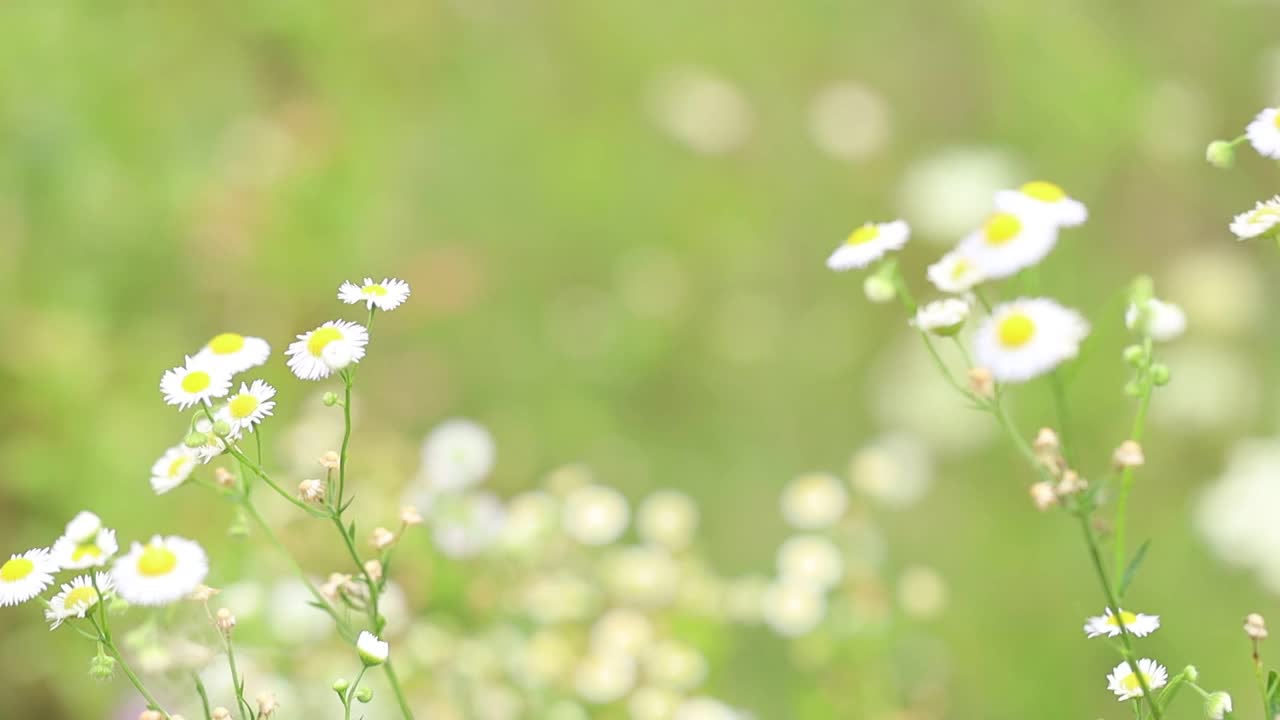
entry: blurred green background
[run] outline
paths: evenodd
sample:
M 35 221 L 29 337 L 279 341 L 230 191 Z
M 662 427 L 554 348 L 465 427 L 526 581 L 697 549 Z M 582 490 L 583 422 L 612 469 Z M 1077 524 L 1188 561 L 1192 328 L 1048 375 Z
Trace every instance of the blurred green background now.
M 1272 189 L 1275 169 L 1244 148 L 1237 171 L 1216 172 L 1201 157 L 1208 139 L 1235 136 L 1257 109 L 1280 98 L 1276 2 L 831 2 L 541 3 L 499 0 L 349 2 L 97 3 L 15 0 L 0 5 L 0 379 L 0 547 L 9 552 L 48 542 L 77 510 L 94 507 L 127 540 L 155 532 L 188 534 L 214 548 L 214 582 L 228 582 L 244 553 L 222 548 L 230 511 L 195 492 L 156 498 L 145 484 L 148 465 L 182 432 L 155 389 L 162 372 L 224 328 L 268 338 L 279 351 L 294 334 L 345 312 L 332 297 L 342 279 L 394 275 L 413 284 L 413 300 L 380 321 L 361 379 L 363 408 L 358 434 L 370 478 L 390 498 L 415 471 L 418 442 L 439 419 L 461 414 L 487 423 L 500 443 L 495 487 L 510 495 L 561 463 L 583 461 L 634 498 L 656 487 L 682 487 L 702 505 L 707 552 L 726 572 L 767 571 L 785 531 L 776 506 L 782 484 L 806 470 L 846 471 L 852 452 L 885 431 L 913 433 L 933 447 L 933 486 L 920 502 L 882 514 L 894 562 L 935 566 L 948 581 L 950 605 L 926 630 L 945 644 L 945 718 L 1127 717 L 1104 688 L 1114 655 L 1079 626 L 1103 607 L 1072 522 L 1031 509 L 1024 468 L 925 373 L 899 307 L 868 304 L 858 274 L 831 274 L 824 258 L 861 221 L 905 216 L 917 229 L 902 258 L 917 294 L 927 296 L 922 270 L 986 212 L 989 190 L 1043 176 L 1090 206 L 1090 223 L 1068 233 L 1039 273 L 1041 290 L 1085 311 L 1096 327 L 1072 381 L 1073 442 L 1098 472 L 1129 427 L 1133 406 L 1124 398 L 1119 290 L 1138 271 L 1154 275 L 1159 294 L 1187 306 L 1193 331 L 1179 343 L 1189 371 L 1169 351 L 1175 384 L 1161 393 L 1134 504 L 1133 538 L 1157 537 L 1131 600 L 1166 626 L 1140 647 L 1172 668 L 1198 664 L 1206 685 L 1233 690 L 1242 709 L 1254 695 L 1242 616 L 1277 606 L 1253 575 L 1218 562 L 1194 528 L 1197 494 L 1221 472 L 1235 439 L 1275 432 L 1275 248 L 1234 244 L 1225 223 Z M 49 634 L 31 606 L 0 612 L 0 673 L 17 717 L 87 717 L 125 685 L 84 687 L 85 647 L 70 633 Z M 814 675 L 791 667 L 785 644 L 761 636 L 712 674 L 715 694 L 767 717 L 857 717 L 830 687 L 826 704 L 800 702 Z M 1027 434 L 1053 419 L 1048 387 L 1035 382 L 1017 392 L 1017 414 Z M 296 416 L 306 392 L 276 355 L 265 375 L 281 389 L 280 423 Z M 1197 717 L 1191 701 L 1175 717 Z

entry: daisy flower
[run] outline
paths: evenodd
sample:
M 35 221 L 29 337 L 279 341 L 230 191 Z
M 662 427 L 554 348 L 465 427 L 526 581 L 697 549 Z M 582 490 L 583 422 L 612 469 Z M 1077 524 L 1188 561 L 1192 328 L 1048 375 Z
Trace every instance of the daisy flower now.
M 101 519 L 95 513 L 88 511 L 82 511 L 75 516 L 66 526 L 64 534 L 73 541 L 80 542 L 92 541 L 98 534 L 102 527 Z
M 180 486 L 191 474 L 196 464 L 197 458 L 196 451 L 183 445 L 178 445 L 167 450 L 163 456 L 156 460 L 151 469 L 151 485 L 156 494 L 164 494 Z
M 53 576 L 59 569 L 46 548 L 38 548 L 13 556 L 0 567 L 0 608 L 20 604 L 37 596 L 53 582 Z
M 369 667 L 383 664 L 389 658 L 389 644 L 367 631 L 362 631 L 357 640 L 357 649 L 363 663 Z
M 927 269 L 927 277 L 939 291 L 947 293 L 961 293 L 966 292 L 982 282 L 984 278 L 978 267 L 973 260 L 958 249 L 948 253 Z
M 1151 337 L 1156 342 L 1167 342 L 1177 338 L 1185 331 L 1187 322 L 1185 314 L 1179 306 L 1152 298 L 1147 301 L 1142 309 L 1132 303 L 1127 309 L 1125 315 L 1125 324 L 1129 329 Z
M 332 371 L 330 365 L 324 361 L 324 351 L 330 344 L 340 342 L 349 345 L 351 361 L 357 362 L 363 357 L 368 340 L 368 334 L 365 326 L 345 321 L 330 321 L 311 331 L 297 336 L 298 340 L 290 345 L 285 354 L 289 356 L 288 365 L 295 375 L 304 380 L 316 380 L 328 377 Z
M 1272 234 L 1276 225 L 1280 222 L 1280 195 L 1267 200 L 1257 202 L 1254 209 L 1235 216 L 1229 227 L 1231 232 L 1241 240 Z
M 229 396 L 224 406 L 216 413 L 216 417 L 227 422 L 238 430 L 247 430 L 253 433 L 253 425 L 259 423 L 272 414 L 275 403 L 272 399 L 277 391 L 269 384 L 261 380 L 254 380 L 251 386 L 242 382 L 239 392 Z
M 1124 701 L 1137 698 L 1143 695 L 1142 685 L 1138 675 L 1140 672 L 1149 690 L 1153 690 L 1166 686 L 1168 678 L 1166 669 L 1155 661 L 1148 658 L 1138 660 L 1138 669 L 1136 673 L 1127 661 L 1116 666 L 1108 676 L 1108 689 L 1115 693 L 1120 701 Z
M 162 606 L 185 598 L 202 583 L 208 573 L 208 561 L 204 550 L 193 541 L 173 536 L 165 538 L 156 535 L 146 546 L 135 542 L 129 554 L 117 559 L 111 571 L 118 595 L 130 603 L 143 606 Z
M 1280 111 L 1276 108 L 1264 108 L 1246 128 L 1246 135 L 1250 143 L 1258 153 L 1265 157 L 1276 159 L 1280 159 Z
M 865 267 L 890 251 L 901 249 L 907 243 L 911 230 L 904 220 L 897 220 L 888 223 L 866 223 L 852 232 L 841 246 L 835 250 L 827 260 L 827 266 L 833 270 L 840 271 Z
M 961 299 L 949 298 L 928 303 L 918 308 L 912 324 L 920 330 L 946 336 L 953 335 L 959 331 L 970 314 L 970 305 Z
M 87 575 L 74 578 L 70 583 L 64 583 L 61 587 L 61 591 L 51 599 L 45 613 L 46 620 L 50 622 L 51 629 L 56 629 L 66 620 L 72 618 L 85 618 L 88 613 L 104 596 L 112 591 L 114 585 L 109 575 L 102 573 L 96 573 L 97 588 L 95 590 L 94 581 Z
M 402 280 L 391 278 L 384 278 L 381 282 L 375 283 L 370 277 L 366 277 L 362 286 L 357 286 L 349 281 L 343 283 L 338 292 L 338 299 L 348 304 L 353 304 L 365 302 L 368 309 L 376 308 L 383 311 L 390 311 L 402 304 L 410 296 L 410 286 Z
M 1123 619 L 1125 631 L 1138 637 L 1145 637 L 1160 627 L 1159 616 L 1132 613 L 1121 609 L 1119 619 Z M 1102 636 L 1115 637 L 1121 633 L 1120 624 L 1108 607 L 1103 616 L 1089 617 L 1083 629 L 1089 638 Z
M 51 548 L 51 558 L 60 569 L 79 569 L 104 566 L 119 550 L 114 530 L 102 528 L 100 522 L 91 535 L 72 534 L 73 527 L 79 518 L 67 526 L 67 534 L 59 538 Z
M 1022 382 L 1050 371 L 1064 361 L 1074 358 L 1078 353 L 1080 343 L 1089 332 L 1089 325 L 1080 314 L 1049 299 L 1037 298 L 1021 298 L 997 307 L 978 329 L 974 340 L 977 365 L 987 369 L 996 380 L 1004 382 Z
M 197 360 L 220 368 L 233 375 L 264 364 L 270 356 L 270 344 L 262 338 L 244 336 L 234 333 L 222 333 L 211 339 L 196 355 Z
M 166 371 L 161 380 L 160 388 L 163 393 L 167 404 L 178 406 L 182 410 L 209 399 L 225 396 L 230 387 L 230 373 L 223 368 L 188 356 L 183 366 Z
M 994 205 L 999 210 L 1017 214 L 1021 213 L 1038 214 L 1058 227 L 1071 227 L 1083 224 L 1089 215 L 1084 204 L 1072 198 L 1058 185 L 1044 181 L 1033 181 L 1023 185 L 1016 191 L 1008 190 L 1000 191 L 995 194 Z
M 1038 263 L 1053 249 L 1057 239 L 1057 226 L 1039 214 L 1026 212 L 1018 213 L 999 211 L 989 216 L 983 226 L 966 237 L 960 245 L 960 250 L 977 268 L 978 273 L 986 279 L 997 279 L 1007 277 Z

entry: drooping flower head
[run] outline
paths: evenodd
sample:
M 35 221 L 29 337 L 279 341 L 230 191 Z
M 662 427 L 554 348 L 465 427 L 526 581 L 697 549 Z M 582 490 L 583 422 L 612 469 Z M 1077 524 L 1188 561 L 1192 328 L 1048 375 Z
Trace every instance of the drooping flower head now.
M 1058 185 L 1044 181 L 1033 181 L 1022 185 L 1017 191 L 1009 190 L 1000 191 L 995 194 L 995 206 L 999 210 L 1018 214 L 1022 213 L 1039 215 L 1058 227 L 1069 227 L 1081 225 L 1087 220 L 1088 212 L 1084 204 L 1072 198 Z
M 193 541 L 174 536 L 166 537 L 155 536 L 145 545 L 135 542 L 130 552 L 114 563 L 111 573 L 119 595 L 132 604 L 144 606 L 162 606 L 181 600 L 193 592 L 204 580 L 208 571 L 208 559 L 202 547 Z
M 1277 226 L 1280 222 L 1280 195 L 1264 201 L 1256 202 L 1255 208 L 1235 216 L 1229 227 L 1231 232 L 1241 240 L 1274 234 Z
M 950 252 L 943 256 L 939 261 L 928 267 L 927 272 L 928 278 L 939 291 L 947 293 L 961 293 L 966 292 L 981 283 L 985 279 L 977 264 L 963 251 L 958 249 Z
M 252 385 L 242 382 L 239 391 L 229 396 L 225 404 L 216 415 L 217 419 L 225 420 L 237 430 L 246 430 L 253 433 L 253 426 L 272 414 L 275 403 L 272 399 L 277 391 L 269 384 L 261 380 L 254 380 Z
M 383 311 L 390 311 L 402 304 L 410 296 L 410 286 L 402 280 L 391 278 L 385 278 L 380 282 L 374 282 L 372 278 L 366 276 L 362 285 L 358 286 L 350 282 L 344 282 L 338 291 L 338 299 L 348 304 L 353 304 L 365 302 L 368 309 L 376 308 Z
M 421 451 L 422 466 L 420 472 L 425 483 L 435 490 L 454 490 L 469 487 L 481 483 L 492 470 L 496 456 L 496 446 L 493 436 L 483 425 L 467 419 L 450 419 L 437 426 L 426 438 Z
M 986 279 L 998 279 L 1010 276 L 1043 260 L 1055 246 L 1057 238 L 1057 226 L 1042 213 L 1023 212 L 1013 212 L 1001 210 L 990 215 L 983 226 L 966 237 L 959 246 L 960 252 L 976 266 L 978 274 Z
M 28 601 L 43 592 L 53 581 L 53 576 L 59 569 L 46 548 L 38 548 L 14 555 L 0 567 L 0 607 L 12 606 Z
M 914 326 L 923 331 L 945 336 L 955 335 L 963 326 L 970 313 L 969 303 L 956 298 L 948 298 L 941 300 L 933 301 L 919 307 L 914 318 L 911 322 Z
M 1250 143 L 1259 154 L 1267 158 L 1280 159 L 1280 111 L 1276 108 L 1264 108 L 1246 128 L 1246 135 Z
M 1023 382 L 1050 371 L 1078 354 L 1080 344 L 1089 332 L 1088 324 L 1079 313 L 1044 298 L 1021 298 L 997 307 L 978 329 L 974 340 L 976 361 L 980 367 L 987 368 L 996 380 L 1004 382 Z
M 167 404 L 174 405 L 181 409 L 185 409 L 203 401 L 224 396 L 230 388 L 230 372 L 218 365 L 207 360 L 202 360 L 188 356 L 183 366 L 166 371 L 161 379 L 160 388 Z
M 357 642 L 358 653 L 363 663 L 367 666 L 374 666 L 383 664 L 389 657 L 389 644 L 367 631 L 362 631 L 358 637 Z
M 1145 637 L 1160 627 L 1159 616 L 1132 613 L 1121 609 L 1118 620 L 1108 607 L 1103 616 L 1089 617 L 1083 629 L 1089 638 L 1102 636 L 1115 637 L 1121 634 L 1119 619 L 1124 621 L 1124 630 L 1129 633 L 1138 637 Z
M 81 569 L 102 566 L 119 551 L 114 530 L 104 528 L 98 516 L 90 512 L 86 511 L 80 513 L 67 525 L 65 534 L 56 541 L 51 549 L 51 558 L 60 569 Z
M 1131 330 L 1150 337 L 1157 342 L 1168 342 L 1182 335 L 1186 328 L 1187 323 L 1185 313 L 1178 305 L 1152 298 L 1145 301 L 1141 308 L 1135 304 L 1128 305 L 1125 315 L 1125 325 Z
M 336 343 L 346 345 L 343 349 L 350 362 L 358 362 L 363 358 L 368 340 L 367 329 L 362 325 L 345 321 L 329 321 L 314 330 L 298 335 L 298 339 L 290 345 L 285 354 L 289 356 L 288 365 L 297 377 L 304 380 L 316 380 L 328 377 L 333 371 L 330 365 L 325 359 L 326 348 Z
M 220 368 L 229 374 L 233 375 L 264 364 L 270 356 L 270 345 L 262 338 L 245 336 L 235 333 L 226 332 L 218 335 L 207 342 L 195 356 L 197 360 Z
M 97 588 L 94 587 L 94 580 L 87 575 L 75 577 L 70 583 L 64 583 L 61 587 L 61 591 L 51 599 L 45 613 L 46 620 L 51 623 L 51 629 L 56 629 L 66 620 L 72 618 L 84 618 L 97 604 L 102 598 L 113 590 L 114 585 L 109 575 L 105 573 L 96 573 Z
M 904 220 L 896 220 L 888 223 L 866 223 L 854 230 L 827 260 L 828 267 L 833 270 L 840 271 L 864 267 L 877 260 L 889 252 L 901 249 L 909 240 L 910 228 Z
M 183 445 L 179 445 L 170 448 L 154 463 L 151 469 L 151 486 L 156 494 L 164 494 L 178 487 L 189 478 L 197 463 L 198 459 L 196 451 Z
M 1166 669 L 1155 661 L 1148 658 L 1138 660 L 1136 672 L 1127 661 L 1116 666 L 1108 676 L 1108 689 L 1115 693 L 1120 701 L 1124 701 L 1144 696 L 1142 682 L 1139 678 L 1138 673 L 1142 673 L 1142 679 L 1146 681 L 1147 688 L 1153 691 L 1166 685 L 1168 680 Z

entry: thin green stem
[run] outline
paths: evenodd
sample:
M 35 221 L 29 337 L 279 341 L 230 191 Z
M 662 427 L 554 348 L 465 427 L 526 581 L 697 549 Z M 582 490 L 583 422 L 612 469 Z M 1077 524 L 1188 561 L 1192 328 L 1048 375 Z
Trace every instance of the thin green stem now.
M 344 400 L 343 404 L 344 422 L 344 431 L 340 453 L 338 494 L 335 507 L 340 510 L 343 506 L 345 495 L 345 483 L 348 452 L 352 427 L 351 416 L 351 401 L 354 370 L 342 372 L 344 384 Z
M 1128 498 L 1133 484 L 1134 470 L 1133 465 L 1126 465 L 1121 471 L 1115 512 L 1113 541 L 1114 563 L 1113 570 L 1116 574 L 1116 583 L 1120 582 L 1121 576 L 1127 563 L 1127 512 Z M 1138 375 L 1139 390 L 1138 405 L 1129 439 L 1136 443 L 1140 443 L 1145 427 L 1145 423 L 1153 389 L 1153 383 L 1149 373 L 1153 360 L 1153 343 L 1149 337 L 1144 340 L 1144 360 Z
M 350 720 L 351 714 L 352 704 L 355 698 L 356 692 L 360 684 L 368 669 L 368 666 L 362 666 L 360 671 L 355 680 L 351 685 L 344 699 L 345 716 L 345 720 Z
M 390 658 L 384 662 L 384 671 L 395 696 L 403 716 L 409 720 L 413 720 L 413 714 L 409 706 Z
M 237 703 L 237 708 L 242 720 L 252 720 L 254 711 L 244 697 L 244 677 L 239 673 L 231 639 L 226 634 L 219 630 L 222 635 L 224 649 L 227 655 L 229 668 Z
M 192 676 L 196 689 L 201 701 L 201 706 L 205 720 L 212 720 L 212 715 L 210 703 L 206 689 L 198 673 L 193 672 Z
M 1259 639 L 1252 639 L 1252 657 L 1255 676 L 1260 695 L 1264 713 L 1264 717 L 1271 717 L 1270 703 L 1267 692 L 1265 672 L 1260 654 Z
M 251 460 L 235 445 L 228 445 L 228 452 L 257 476 L 269 485 L 276 493 L 289 502 L 313 517 L 324 517 L 324 514 L 317 509 L 303 502 L 286 491 L 280 486 L 256 463 Z
M 99 640 L 110 654 L 116 661 L 131 683 L 147 703 L 148 707 L 160 713 L 165 720 L 170 720 L 171 716 L 148 690 L 138 676 L 132 669 L 111 638 L 105 622 L 106 615 L 105 610 L 101 613 L 102 625 L 90 613 L 89 618 L 99 634 Z M 100 601 L 99 606 L 104 605 Z
M 1075 458 L 1071 452 L 1073 435 L 1071 429 L 1071 417 L 1068 398 L 1064 381 L 1060 372 L 1056 370 L 1049 375 L 1049 381 L 1054 400 L 1058 424 L 1058 432 L 1064 458 L 1069 467 L 1076 468 Z

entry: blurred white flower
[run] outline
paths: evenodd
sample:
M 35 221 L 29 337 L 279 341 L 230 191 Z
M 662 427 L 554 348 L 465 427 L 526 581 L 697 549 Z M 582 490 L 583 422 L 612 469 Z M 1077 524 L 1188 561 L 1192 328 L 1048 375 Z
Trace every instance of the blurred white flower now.
M 474 492 L 461 495 L 451 495 L 441 499 L 434 506 L 431 515 L 433 541 L 442 553 L 450 557 L 459 558 L 471 557 L 490 547 L 500 536 L 505 520 L 505 509 L 497 496 L 486 492 Z
M 981 223 L 988 213 L 995 192 L 1015 185 L 1022 173 L 1010 155 L 1004 149 L 988 147 L 951 147 L 939 151 L 912 164 L 906 172 L 900 189 L 898 205 L 902 216 L 913 218 L 913 225 L 918 234 L 943 245 L 953 245 L 956 238 Z
M 1221 476 L 1203 491 L 1195 508 L 1195 517 L 1198 528 L 1218 557 L 1228 564 L 1254 570 L 1263 584 L 1273 592 L 1280 592 L 1280 524 L 1275 521 L 1275 508 L 1280 507 L 1280 483 L 1275 482 L 1280 473 L 1280 441 L 1273 439 L 1248 439 L 1237 442 L 1228 455 L 1227 464 Z
M 889 107 L 882 97 L 870 88 L 856 82 L 844 82 L 827 86 L 815 96 L 809 110 L 809 131 L 814 142 L 824 153 L 837 159 L 854 162 L 867 158 L 884 148 L 891 134 L 891 121 Z
M 826 613 L 826 600 L 821 590 L 808 582 L 790 582 L 783 580 L 769 585 L 761 596 L 761 615 L 766 624 L 776 632 L 787 637 L 796 637 L 807 634 L 820 624 Z
M 1246 127 L 1246 134 L 1250 143 L 1259 154 L 1265 157 L 1273 159 L 1280 159 L 1280 111 L 1276 108 L 1263 108 Z
M 421 480 L 436 490 L 451 490 L 465 488 L 482 482 L 492 470 L 496 455 L 496 449 L 493 437 L 485 427 L 473 421 L 462 419 L 453 419 L 440 424 L 428 436 L 422 448 Z
M 506 504 L 506 517 L 500 541 L 503 547 L 513 552 L 532 553 L 557 528 L 558 506 L 556 498 L 543 490 L 531 490 L 519 494 L 511 498 Z
M 573 642 L 560 630 L 544 628 L 535 632 L 529 639 L 518 656 L 516 674 L 529 684 L 539 687 L 555 684 L 566 678 L 574 667 L 578 656 Z
M 606 545 L 618 539 L 625 530 L 629 521 L 630 511 L 627 501 L 621 493 L 611 487 L 592 484 L 573 489 L 565 496 L 562 515 L 562 524 L 565 531 L 570 537 L 585 545 Z
M 607 704 L 620 699 L 632 690 L 637 680 L 637 665 L 634 658 L 620 653 L 605 654 L 593 653 L 582 659 L 579 663 L 574 674 L 574 689 L 579 697 L 593 704 Z
M 669 605 L 679 591 L 681 582 L 680 568 L 665 550 L 647 546 L 634 546 L 620 549 L 609 554 L 604 561 L 603 575 L 611 593 L 620 602 L 629 606 L 650 609 L 660 608 Z
M 678 708 L 672 720 L 745 720 L 745 716 L 719 700 L 707 697 L 696 697 L 683 701 Z
M 1051 371 L 1061 364 L 1076 357 L 1081 343 L 1089 333 L 1089 325 L 1079 313 L 1047 298 L 1021 298 L 995 307 L 992 313 L 977 329 L 974 340 L 974 357 L 979 366 L 988 369 L 997 381 L 1013 383 L 1024 382 Z
M 1042 261 L 1055 247 L 1058 236 L 1058 225 L 1044 213 L 998 211 L 988 216 L 980 228 L 966 235 L 959 247 L 964 256 L 973 262 L 981 276 L 986 279 L 999 279 L 1011 276 Z
M 631 720 L 672 720 L 675 713 L 682 699 L 680 694 L 669 689 L 650 686 L 644 686 L 635 690 L 628 699 L 627 706 Z
M 1152 298 L 1145 303 L 1145 311 L 1132 304 L 1128 306 L 1125 315 L 1125 324 L 1131 331 L 1150 336 L 1152 340 L 1159 342 L 1168 342 L 1182 335 L 1186 328 L 1186 317 L 1183 311 L 1178 305 Z
M 639 535 L 646 542 L 663 547 L 674 552 L 685 549 L 691 544 L 699 522 L 699 510 L 693 500 L 686 494 L 675 490 L 661 490 L 650 495 L 640 503 L 637 513 L 636 524 Z
M 267 627 L 277 639 L 289 646 L 301 646 L 311 644 L 326 637 L 335 627 L 329 615 L 308 605 L 313 599 L 311 592 L 299 579 L 283 579 L 270 587 L 266 608 Z M 239 608 L 227 606 L 239 613 Z
M 1103 615 L 1088 618 L 1083 629 L 1089 639 L 1101 636 L 1115 637 L 1121 634 L 1120 620 L 1124 621 L 1124 631 L 1138 637 L 1144 637 L 1151 634 L 1160 627 L 1159 616 L 1155 616 L 1129 612 L 1121 608 L 1119 612 L 1119 618 L 1111 612 L 1111 608 L 1105 608 Z
M 797 529 L 818 529 L 833 526 L 843 516 L 848 504 L 848 494 L 842 482 L 836 477 L 828 473 L 809 473 L 795 478 L 784 488 L 781 498 L 781 513 L 788 524 Z
M 1246 333 L 1256 328 L 1266 307 L 1260 269 L 1237 249 L 1207 243 L 1192 250 L 1175 254 L 1166 274 L 1167 280 L 1163 283 L 1169 296 L 1179 298 L 1190 323 L 1199 332 L 1209 331 L 1224 334 Z
M 646 678 L 654 685 L 680 691 L 692 691 L 703 683 L 708 671 L 708 661 L 696 648 L 686 644 L 670 640 L 663 640 L 654 643 L 644 654 L 642 662 Z
M 1230 231 L 1241 240 L 1272 234 L 1276 226 L 1280 221 L 1280 195 L 1264 201 L 1258 201 L 1253 209 L 1235 216 L 1229 226 Z
M 535 576 L 523 590 L 523 607 L 534 619 L 543 624 L 551 624 L 581 620 L 591 615 L 599 603 L 599 594 L 595 586 L 580 577 L 565 570 Z
M 970 314 L 970 306 L 968 302 L 955 298 L 948 298 L 927 303 L 919 307 L 911 324 L 920 330 L 943 336 L 951 336 L 957 334 Z
M 1168 678 L 1166 669 L 1155 661 L 1148 658 L 1138 659 L 1136 672 L 1128 662 L 1123 662 L 1116 666 L 1108 676 L 1109 689 L 1117 695 L 1118 700 L 1125 701 L 1143 696 L 1142 681 L 1139 680 L 1137 673 L 1141 673 L 1147 688 L 1153 691 L 1166 685 Z
M 922 620 L 928 620 L 937 617 L 946 607 L 948 600 L 948 593 L 945 581 L 937 571 L 929 567 L 913 566 L 904 570 L 898 579 L 897 590 L 898 601 L 903 611 L 909 615 Z
M 828 268 L 837 271 L 863 268 L 879 259 L 889 252 L 902 249 L 910 238 L 910 228 L 905 221 L 899 219 L 889 222 L 867 222 L 853 230 L 841 244 L 832 252 L 827 261 Z
M 1176 381 L 1160 389 L 1159 400 L 1151 405 L 1151 418 L 1171 431 L 1194 434 L 1225 427 L 1248 427 L 1258 414 L 1263 378 L 1248 362 L 1243 354 L 1213 342 L 1196 342 L 1190 340 L 1161 350 L 1161 360 L 1172 369 Z
M 704 69 L 693 67 L 681 67 L 664 72 L 656 81 L 650 97 L 650 109 L 659 127 L 690 149 L 703 154 L 721 154 L 734 150 L 746 142 L 752 131 L 753 122 L 751 109 L 738 88 L 724 79 Z
M 1081 225 L 1087 220 L 1087 209 L 1083 203 L 1070 197 L 1061 187 L 1053 183 L 1044 181 L 1034 181 L 1023 184 L 1018 190 L 1004 190 L 996 192 L 994 202 L 997 209 L 1008 213 L 1037 215 L 1060 227 L 1069 227 Z
M 637 657 L 649 647 L 654 635 L 653 623 L 646 615 L 633 610 L 617 608 L 604 613 L 592 626 L 590 637 L 593 651 L 603 654 L 620 653 Z
M 782 581 L 790 583 L 808 583 L 822 590 L 828 589 L 839 583 L 844 574 L 844 564 L 843 557 L 838 548 L 828 538 L 818 535 L 798 535 L 787 539 L 780 547 L 777 554 L 777 570 Z
M 932 480 L 932 462 L 927 449 L 918 439 L 906 434 L 890 434 L 878 438 L 855 453 L 850 462 L 850 476 L 853 487 L 858 491 L 890 507 L 905 507 L 919 500 L 926 492 Z

